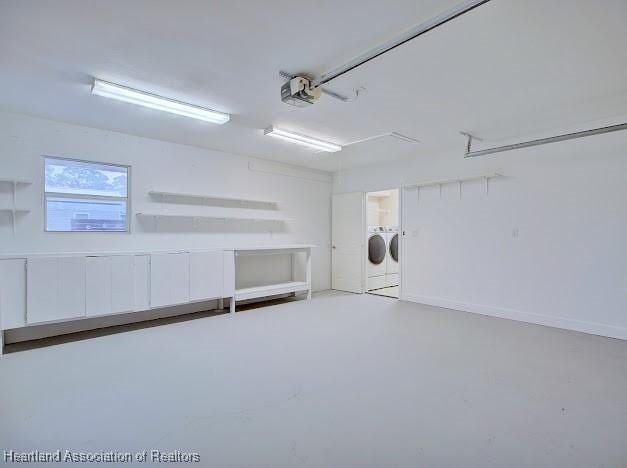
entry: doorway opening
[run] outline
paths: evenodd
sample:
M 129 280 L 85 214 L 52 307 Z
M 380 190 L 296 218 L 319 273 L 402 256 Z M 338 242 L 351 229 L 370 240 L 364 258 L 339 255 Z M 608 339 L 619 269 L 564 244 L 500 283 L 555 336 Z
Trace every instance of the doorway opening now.
M 399 299 L 399 189 L 392 189 L 374 192 L 367 192 L 366 197 L 367 222 L 366 243 L 366 293 Z

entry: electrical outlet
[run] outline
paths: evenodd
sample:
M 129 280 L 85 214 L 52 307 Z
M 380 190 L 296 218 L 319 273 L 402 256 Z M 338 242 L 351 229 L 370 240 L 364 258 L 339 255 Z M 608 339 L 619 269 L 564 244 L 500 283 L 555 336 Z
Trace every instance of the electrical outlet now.
M 418 237 L 419 231 L 417 230 L 412 230 L 412 237 Z
M 512 230 L 512 238 L 518 238 L 519 236 L 519 229 L 518 227 L 514 227 Z

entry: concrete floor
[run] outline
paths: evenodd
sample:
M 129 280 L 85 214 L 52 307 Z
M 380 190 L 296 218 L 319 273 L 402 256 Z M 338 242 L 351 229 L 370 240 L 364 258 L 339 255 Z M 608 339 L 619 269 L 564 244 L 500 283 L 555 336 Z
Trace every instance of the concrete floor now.
M 0 449 L 99 451 L 179 450 L 200 453 L 202 467 L 552 467 L 627 467 L 627 342 L 393 300 L 379 296 L 324 293 L 309 301 L 299 301 L 228 315 L 208 317 L 7 354 L 0 359 Z

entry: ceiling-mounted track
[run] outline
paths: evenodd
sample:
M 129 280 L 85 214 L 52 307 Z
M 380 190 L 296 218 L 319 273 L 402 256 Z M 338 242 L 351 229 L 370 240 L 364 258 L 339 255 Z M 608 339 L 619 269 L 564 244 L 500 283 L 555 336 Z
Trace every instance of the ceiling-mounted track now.
M 464 157 L 466 158 L 482 156 L 502 152 L 564 141 L 579 138 L 602 134 L 619 131 L 627 130 L 627 123 L 624 123 L 615 125 L 598 128 L 577 132 L 539 139 L 491 148 L 474 151 L 471 150 L 472 141 L 479 139 L 469 133 L 461 132 L 468 138 L 467 142 L 466 151 Z
M 317 87 L 327 83 L 336 78 L 397 47 L 443 25 L 452 20 L 490 1 L 491 0 L 473 0 L 464 2 L 441 14 L 418 25 L 406 31 L 399 36 L 375 48 L 370 50 L 350 61 L 330 71 L 311 81 L 311 87 Z

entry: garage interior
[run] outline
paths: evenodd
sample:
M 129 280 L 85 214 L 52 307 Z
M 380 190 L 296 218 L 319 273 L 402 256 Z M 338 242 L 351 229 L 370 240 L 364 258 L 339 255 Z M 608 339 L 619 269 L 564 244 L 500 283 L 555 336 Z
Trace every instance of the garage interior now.
M 0 2 L 0 445 L 2 465 L 149 465 L 225 467 L 627 467 L 627 199 L 627 37 L 625 1 L 416 0 L 323 2 L 305 6 L 278 1 L 263 2 L 29 0 Z

